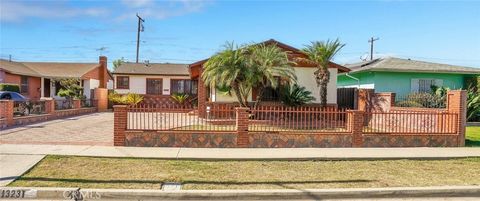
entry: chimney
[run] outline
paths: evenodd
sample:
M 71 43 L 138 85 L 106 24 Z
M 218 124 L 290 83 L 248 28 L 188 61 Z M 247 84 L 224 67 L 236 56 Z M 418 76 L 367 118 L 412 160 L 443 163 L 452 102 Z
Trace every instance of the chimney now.
M 100 66 L 99 73 L 99 88 L 107 88 L 108 77 L 107 68 L 107 57 L 105 56 L 99 56 L 99 62 Z

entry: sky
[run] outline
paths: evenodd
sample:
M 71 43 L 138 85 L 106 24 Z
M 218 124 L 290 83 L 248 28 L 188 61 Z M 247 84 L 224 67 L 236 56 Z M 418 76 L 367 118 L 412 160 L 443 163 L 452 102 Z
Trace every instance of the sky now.
M 480 67 L 480 1 L 397 1 L 393 0 L 371 1 L 253 1 L 199 0 L 195 1 L 181 0 L 121 0 L 117 1 L 109 0 L 100 1 L 84 0 L 0 0 L 0 58 L 7 59 L 10 55 L 14 61 L 98 62 L 98 55 L 106 55 L 110 62 L 123 57 L 127 61 L 134 62 L 136 57 L 137 13 L 145 19 L 144 26 L 140 41 L 140 61 L 180 63 L 190 63 L 207 58 L 220 50 L 227 41 L 233 41 L 238 44 L 253 43 L 273 39 L 301 49 L 311 42 L 338 38 L 345 46 L 333 61 L 341 64 L 357 62 L 367 58 L 370 50 L 369 37 L 379 37 L 374 46 L 374 57 L 391 56 L 419 60 L 475 67 Z

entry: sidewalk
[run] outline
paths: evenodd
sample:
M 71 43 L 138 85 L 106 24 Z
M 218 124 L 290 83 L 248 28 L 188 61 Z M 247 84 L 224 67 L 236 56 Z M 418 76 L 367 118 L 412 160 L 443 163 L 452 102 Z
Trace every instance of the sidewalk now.
M 7 144 L 0 144 L 0 154 L 5 155 L 66 155 L 85 156 L 108 157 L 130 157 L 149 158 L 172 159 L 195 159 L 218 160 L 226 159 L 239 160 L 340 160 L 358 160 L 363 159 L 367 160 L 382 159 L 442 159 L 472 157 L 480 157 L 480 148 L 460 147 L 462 148 L 355 148 L 283 148 L 279 149 L 271 148 L 173 148 L 147 147 L 123 147 L 101 146 L 67 145 L 29 145 Z

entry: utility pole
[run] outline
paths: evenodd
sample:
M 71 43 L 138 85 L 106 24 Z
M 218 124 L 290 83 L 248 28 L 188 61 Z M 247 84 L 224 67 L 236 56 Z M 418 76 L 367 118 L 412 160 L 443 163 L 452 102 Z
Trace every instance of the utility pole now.
M 377 38 L 371 37 L 372 38 L 368 41 L 371 45 L 370 50 L 370 60 L 373 60 L 373 53 L 374 41 L 375 41 L 379 40 L 378 36 Z
M 140 36 L 140 32 L 143 32 L 144 31 L 143 22 L 145 22 L 145 20 L 141 18 L 138 14 L 138 12 L 136 15 L 138 19 L 138 23 L 137 36 L 137 41 L 136 58 L 136 63 L 138 63 L 139 59 L 139 48 Z
M 9 62 L 13 61 L 12 60 L 12 55 L 10 53 L 9 58 Z

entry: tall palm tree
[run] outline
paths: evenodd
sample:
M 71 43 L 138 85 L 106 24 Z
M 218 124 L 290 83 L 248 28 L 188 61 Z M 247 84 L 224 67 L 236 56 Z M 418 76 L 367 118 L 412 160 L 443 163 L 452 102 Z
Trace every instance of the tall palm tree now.
M 277 88 L 279 84 L 278 76 L 279 77 L 284 80 L 292 81 L 296 82 L 296 77 L 294 69 L 292 66 L 293 63 L 289 61 L 287 53 L 277 46 L 276 45 L 272 45 L 259 44 L 250 47 L 249 54 L 249 65 L 252 70 L 252 76 L 250 77 L 252 85 L 258 89 L 256 98 L 255 107 L 259 104 L 262 98 L 264 89 L 267 87 Z
M 309 62 L 313 62 L 318 67 L 314 74 L 317 84 L 320 88 L 320 101 L 321 105 L 325 106 L 327 102 L 327 86 L 330 79 L 330 74 L 328 70 L 329 63 L 334 57 L 345 45 L 340 43 L 339 38 L 333 41 L 329 40 L 325 41 L 313 41 L 310 45 L 306 45 L 302 52 L 308 56 Z
M 251 90 L 251 87 L 248 81 L 252 73 L 248 65 L 247 50 L 244 46 L 236 46 L 233 42 L 229 43 L 227 42 L 223 50 L 217 53 L 208 60 L 204 65 L 204 69 L 202 74 L 202 78 L 207 86 L 228 88 L 233 91 L 241 107 L 248 107 L 247 97 Z

